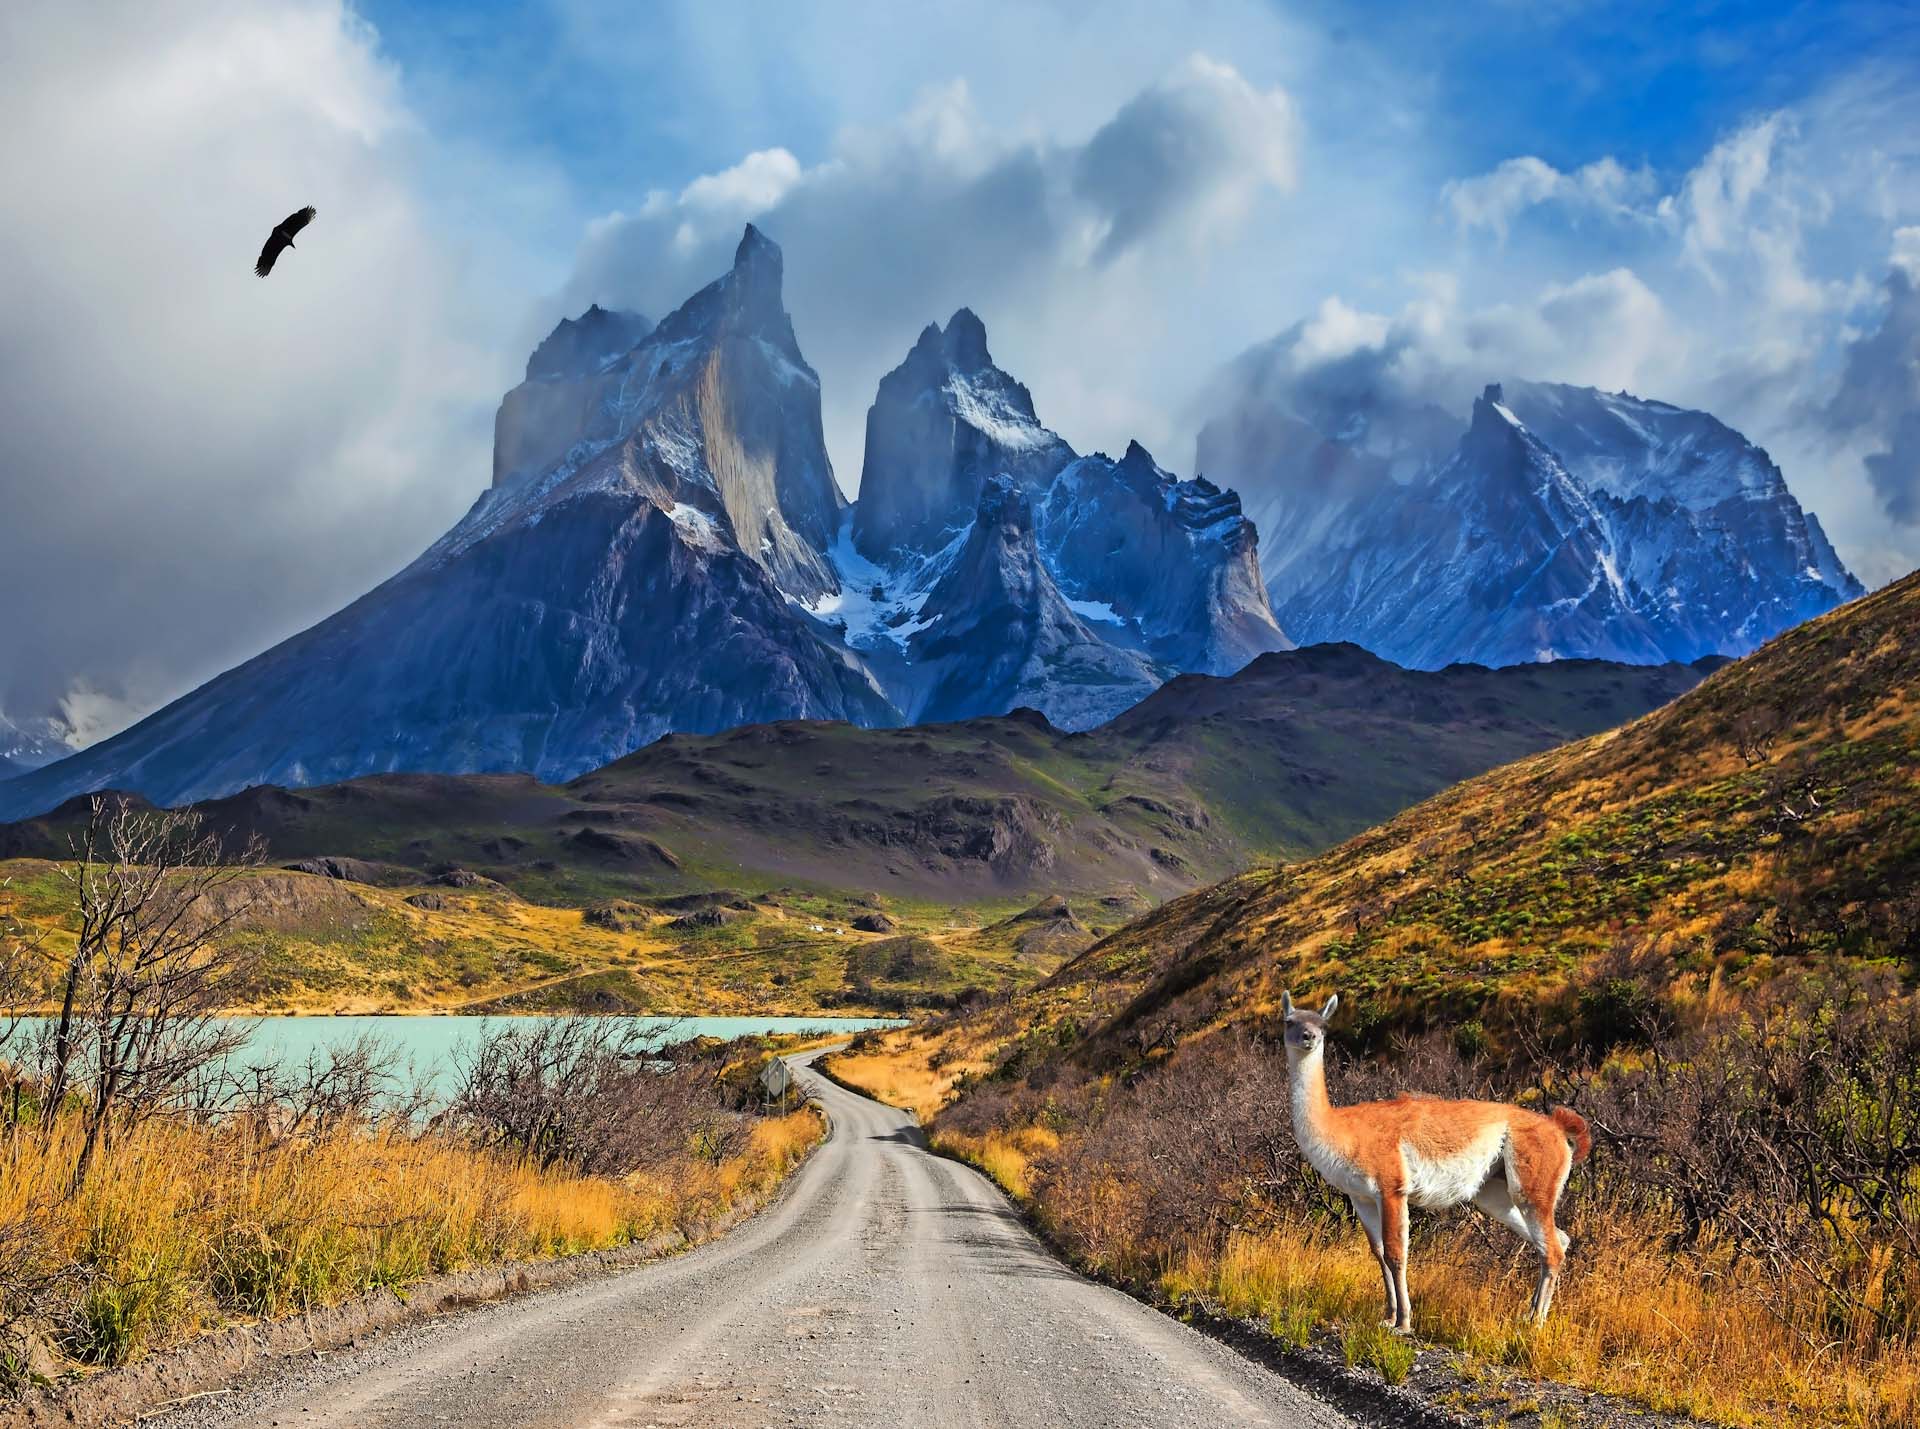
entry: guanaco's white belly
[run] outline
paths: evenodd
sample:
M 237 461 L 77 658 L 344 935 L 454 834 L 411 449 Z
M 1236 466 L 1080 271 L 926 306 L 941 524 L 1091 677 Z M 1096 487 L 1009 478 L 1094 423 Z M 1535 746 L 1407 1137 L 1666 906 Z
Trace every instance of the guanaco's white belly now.
M 1494 1122 L 1483 1129 L 1470 1144 L 1443 1158 L 1424 1154 L 1408 1143 L 1401 1144 L 1408 1199 L 1416 1206 L 1435 1209 L 1459 1205 L 1472 1199 L 1502 1159 L 1506 1144 L 1506 1127 Z

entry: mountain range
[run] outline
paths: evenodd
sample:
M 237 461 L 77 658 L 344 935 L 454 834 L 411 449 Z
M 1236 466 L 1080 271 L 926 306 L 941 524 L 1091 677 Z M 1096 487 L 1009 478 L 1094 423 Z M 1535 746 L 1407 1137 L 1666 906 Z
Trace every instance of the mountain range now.
M 967 308 L 924 330 L 879 387 L 868 415 L 859 504 L 842 497 L 823 440 L 819 383 L 784 307 L 781 250 L 749 224 L 729 270 L 659 322 L 594 306 L 545 338 L 496 415 L 492 483 L 462 520 L 406 569 L 334 616 L 204 685 L 119 735 L 43 769 L 0 779 L 0 818 L 33 814 L 88 790 L 117 786 L 167 804 L 218 797 L 255 785 L 312 786 L 379 772 L 523 772 L 547 781 L 574 779 L 663 737 L 799 718 L 881 727 L 1000 714 L 1024 705 L 1066 732 L 1101 726 L 1180 673 L 1224 675 L 1296 643 L 1348 641 L 1421 669 L 1589 656 L 1653 664 L 1737 651 L 1859 590 L 1763 452 L 1704 414 L 1571 388 L 1489 388 L 1450 454 L 1429 453 L 1410 475 L 1352 421 L 1329 437 L 1281 413 L 1229 414 L 1202 432 L 1199 457 L 1250 496 L 1268 547 L 1235 489 L 1166 471 L 1136 442 L 1118 458 L 1078 452 L 1040 421 L 1028 389 L 994 363 L 983 322 Z
M 1489 386 L 1473 404 L 1466 431 L 1435 406 L 1383 410 L 1362 387 L 1321 401 L 1288 404 L 1254 379 L 1199 432 L 1196 465 L 1235 485 L 1265 535 L 1262 560 L 1273 610 L 1297 641 L 1352 640 L 1400 664 L 1433 669 L 1462 659 L 1495 665 L 1576 655 L 1629 661 L 1690 660 L 1712 653 L 1742 656 L 1782 631 L 1864 593 L 1764 451 L 1708 414 L 1616 392 L 1515 380 Z M 1257 351 L 1241 361 L 1255 370 L 1271 355 Z

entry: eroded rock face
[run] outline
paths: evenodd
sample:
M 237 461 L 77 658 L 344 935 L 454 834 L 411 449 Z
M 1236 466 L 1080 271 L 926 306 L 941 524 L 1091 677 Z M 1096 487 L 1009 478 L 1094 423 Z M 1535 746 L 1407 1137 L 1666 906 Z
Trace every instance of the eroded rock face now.
M 859 502 L 853 524 L 854 545 L 871 560 L 896 564 L 903 555 L 936 552 L 971 520 L 987 479 L 1005 474 L 1024 490 L 1040 489 L 1075 456 L 1070 446 L 1038 421 L 1028 389 L 993 364 L 982 321 L 965 307 L 954 314 L 945 329 L 929 324 L 900 366 L 883 377 L 868 416 Z
M 918 615 L 925 627 L 908 641 L 908 652 L 925 685 L 913 714 L 922 721 L 952 720 L 1024 706 L 1040 711 L 1054 726 L 1075 731 L 1097 725 L 1152 692 L 1165 674 L 1143 653 L 1110 644 L 1094 633 L 1063 597 L 1040 555 L 1029 498 L 1012 477 L 999 475 L 985 483 L 966 544 L 928 596 Z
M 605 310 L 593 305 L 577 319 L 563 319 L 528 359 L 525 381 L 505 395 L 495 418 L 493 485 L 498 486 L 536 473 L 559 461 L 573 444 L 582 439 L 594 407 L 601 397 L 598 375 L 631 349 L 653 329 L 653 323 L 641 314 Z

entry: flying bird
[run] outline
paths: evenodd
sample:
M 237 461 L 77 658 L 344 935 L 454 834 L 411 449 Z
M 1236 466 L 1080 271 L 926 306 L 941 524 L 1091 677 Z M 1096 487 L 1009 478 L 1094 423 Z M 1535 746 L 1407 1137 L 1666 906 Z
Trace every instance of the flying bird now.
M 264 278 L 270 273 L 277 259 L 284 250 L 294 247 L 293 238 L 317 215 L 314 206 L 307 206 L 289 216 L 274 228 L 260 254 L 254 269 L 257 276 Z

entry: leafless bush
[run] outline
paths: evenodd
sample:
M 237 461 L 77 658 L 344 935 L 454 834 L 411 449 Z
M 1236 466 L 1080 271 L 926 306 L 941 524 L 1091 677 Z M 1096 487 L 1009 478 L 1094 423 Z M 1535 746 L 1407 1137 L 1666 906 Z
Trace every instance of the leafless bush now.
M 323 1136 L 349 1126 L 409 1126 L 421 1123 L 434 1099 L 425 1081 L 402 1065 L 397 1051 L 371 1034 L 363 1034 L 346 1043 L 312 1051 L 297 1062 L 241 1067 L 232 1070 L 217 1095 L 224 1106 L 252 1120 L 257 1133 L 274 1142 Z
M 1765 763 L 1770 759 L 1774 743 L 1784 726 L 1784 721 L 1778 709 L 1762 705 L 1740 711 L 1734 718 L 1731 726 L 1737 751 L 1745 764 L 1750 767 Z
M 251 971 L 251 955 L 222 944 L 221 936 L 246 913 L 246 897 L 217 896 L 263 859 L 258 841 L 230 855 L 194 811 L 143 811 L 113 796 L 94 796 L 88 825 L 75 844 L 75 864 L 63 872 L 73 891 L 79 925 L 75 950 L 54 984 L 58 1008 L 40 1048 L 43 1122 L 50 1127 L 72 1092 L 80 1096 L 85 1134 L 71 1180 L 76 1190 L 117 1128 L 179 1105 L 243 1043 L 247 1032 L 216 1017 Z
M 726 1107 L 718 1082 L 718 1066 L 706 1056 L 655 1046 L 659 1039 L 623 1019 L 561 1018 L 489 1032 L 461 1061 L 461 1085 L 450 1106 L 450 1117 L 484 1144 L 510 1148 L 543 1167 L 565 1164 L 582 1173 L 618 1176 L 659 1163 L 682 1151 L 716 1162 L 741 1148 L 748 1131 L 748 1119 Z
M 1846 991 L 1780 996 L 1737 1022 L 1655 1044 L 1645 1069 L 1601 1083 L 1592 1104 L 1601 1138 L 1647 1201 L 1672 1214 L 1677 1244 L 1696 1244 L 1712 1231 L 1730 1237 L 1743 1255 L 1762 1261 L 1774 1272 L 1812 1283 L 1828 1298 L 1836 1334 L 1870 1323 L 1879 1334 L 1910 1336 L 1920 1331 L 1920 1117 L 1920 1026 L 1911 1003 L 1884 989 L 1857 986 Z

